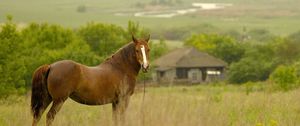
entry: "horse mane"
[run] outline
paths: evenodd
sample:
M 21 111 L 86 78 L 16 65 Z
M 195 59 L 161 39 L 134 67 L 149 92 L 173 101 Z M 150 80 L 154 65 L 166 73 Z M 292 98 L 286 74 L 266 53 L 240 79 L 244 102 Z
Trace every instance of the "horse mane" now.
M 135 57 L 136 57 L 135 50 L 135 44 L 132 42 L 130 42 L 119 49 L 105 60 L 104 63 L 107 63 L 112 65 L 116 67 L 118 67 L 122 66 L 127 65 L 126 67 L 132 67 L 133 65 L 134 72 L 135 70 L 138 74 L 138 70 L 139 72 L 141 66 L 140 65 L 136 60 Z
M 130 51 L 132 51 L 130 50 L 134 48 L 134 44 L 135 43 L 131 42 L 127 44 L 118 49 L 118 50 L 111 55 L 104 60 L 106 61 L 110 61 L 115 55 L 130 56 L 128 54 L 130 53 L 131 55 Z

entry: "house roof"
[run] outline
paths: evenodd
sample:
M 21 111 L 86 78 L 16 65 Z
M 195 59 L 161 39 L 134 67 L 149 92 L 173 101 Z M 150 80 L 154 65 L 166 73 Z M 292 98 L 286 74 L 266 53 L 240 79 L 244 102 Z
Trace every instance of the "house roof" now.
M 227 63 L 206 53 L 198 51 L 198 50 L 192 47 L 184 47 L 186 48 L 181 48 L 174 50 L 167 54 L 155 60 L 153 63 L 157 70 L 164 70 L 175 67 L 223 67 L 227 66 Z

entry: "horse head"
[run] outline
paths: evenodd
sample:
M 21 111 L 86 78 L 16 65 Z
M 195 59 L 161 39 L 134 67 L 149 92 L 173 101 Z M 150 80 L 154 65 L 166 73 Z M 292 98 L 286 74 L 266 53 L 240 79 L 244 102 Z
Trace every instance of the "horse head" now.
M 135 44 L 135 51 L 136 59 L 140 65 L 141 65 L 142 69 L 143 72 L 147 72 L 149 68 L 149 59 L 150 49 L 148 45 L 149 40 L 150 38 L 150 34 L 147 38 L 143 39 L 136 39 L 134 35 L 132 35 L 132 40 Z

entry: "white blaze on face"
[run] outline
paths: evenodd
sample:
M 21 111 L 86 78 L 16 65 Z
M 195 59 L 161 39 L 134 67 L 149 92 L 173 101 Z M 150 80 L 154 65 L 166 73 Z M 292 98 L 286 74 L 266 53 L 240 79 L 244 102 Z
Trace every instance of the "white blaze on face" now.
M 146 56 L 145 48 L 143 44 L 141 47 L 141 50 L 143 58 L 143 67 L 146 68 L 147 68 L 148 64 Z

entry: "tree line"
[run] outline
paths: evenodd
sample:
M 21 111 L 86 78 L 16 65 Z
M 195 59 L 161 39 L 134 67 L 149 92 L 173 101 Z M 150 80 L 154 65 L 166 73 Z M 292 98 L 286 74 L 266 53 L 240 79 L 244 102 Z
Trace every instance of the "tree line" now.
M 31 86 L 32 75 L 35 69 L 41 65 L 46 64 L 50 64 L 59 60 L 69 59 L 83 64 L 92 66 L 100 64 L 103 60 L 125 44 L 131 41 L 131 34 L 133 33 L 138 37 L 143 37 L 149 34 L 146 28 L 141 28 L 137 23 L 130 21 L 128 23 L 128 27 L 126 28 L 111 24 L 104 24 L 91 22 L 77 29 L 66 28 L 59 25 L 56 25 L 44 23 L 39 24 L 37 23 L 32 23 L 24 28 L 18 28 L 16 24 L 13 21 L 11 16 L 8 16 L 5 24 L 1 25 L 0 30 L 0 97 L 6 97 L 11 94 L 25 94 Z M 150 47 L 154 47 L 151 52 L 150 57 L 158 57 L 165 52 L 166 44 L 162 41 L 161 43 L 150 43 Z
M 150 33 L 148 29 L 140 27 L 138 23 L 129 21 L 126 28 L 111 24 L 107 24 L 91 22 L 78 28 L 74 29 L 66 28 L 59 25 L 44 23 L 32 23 L 23 28 L 19 28 L 13 21 L 11 16 L 8 16 L 6 21 L 0 28 L 0 97 L 5 97 L 11 94 L 22 94 L 26 93 L 31 85 L 31 80 L 32 74 L 37 67 L 44 64 L 50 64 L 59 60 L 69 59 L 87 65 L 93 66 L 101 63 L 103 60 L 125 44 L 131 41 L 131 34 L 134 33 L 137 37 L 142 37 L 146 36 Z M 274 35 L 267 31 L 262 29 L 256 29 L 243 34 L 230 31 L 222 33 L 214 33 L 210 31 L 185 34 L 186 38 L 184 42 L 186 46 L 193 46 L 200 50 L 220 58 L 228 63 L 227 72 L 227 79 L 228 83 L 241 84 L 248 82 L 267 81 L 274 83 L 281 89 L 288 90 L 298 86 L 300 82 L 300 31 L 292 34 L 285 37 Z M 153 60 L 159 57 L 168 51 L 168 47 L 162 38 L 159 43 L 150 43 L 151 50 L 150 59 Z M 151 72 L 138 77 L 141 79 L 151 79 Z M 177 34 L 176 30 L 173 32 L 169 31 L 168 34 Z

